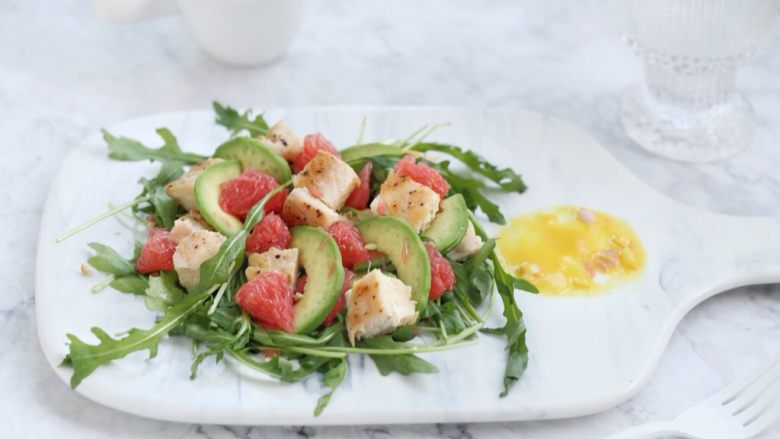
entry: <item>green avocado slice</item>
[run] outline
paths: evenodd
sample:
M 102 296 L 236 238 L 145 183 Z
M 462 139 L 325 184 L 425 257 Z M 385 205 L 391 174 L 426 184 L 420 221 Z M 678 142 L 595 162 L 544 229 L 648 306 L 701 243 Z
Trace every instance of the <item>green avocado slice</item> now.
M 342 265 L 341 255 L 337 244 L 329 234 L 321 229 L 308 226 L 296 226 L 291 231 L 292 238 L 291 247 L 298 249 L 300 262 L 306 273 L 307 279 L 302 298 L 295 304 L 294 313 L 294 332 L 300 334 L 309 333 L 321 325 L 337 301 L 344 281 L 344 271 Z
M 416 309 L 421 312 L 426 306 L 431 284 L 431 274 L 428 254 L 420 238 L 406 222 L 398 218 L 387 216 L 373 216 L 358 222 L 356 226 L 366 244 L 375 244 L 377 250 L 384 253 L 389 257 L 396 269 L 398 278 L 412 289 L 412 299 L 416 301 Z
M 445 254 L 454 248 L 463 238 L 467 232 L 469 218 L 467 206 L 465 200 L 461 194 L 455 194 L 441 201 L 440 206 L 440 211 L 428 227 L 421 233 L 422 237 L 432 240 L 441 254 Z
M 199 174 L 194 185 L 194 196 L 198 210 L 207 222 L 223 235 L 231 236 L 239 232 L 244 224 L 237 218 L 223 210 L 219 203 L 222 183 L 236 178 L 242 173 L 242 168 L 239 162 L 234 160 L 225 160 L 210 165 Z
M 269 175 L 281 184 L 285 183 L 291 179 L 291 173 L 290 168 L 286 160 L 274 152 L 267 146 L 258 140 L 247 137 L 238 137 L 230 140 L 219 146 L 214 153 L 214 157 L 226 159 L 231 159 L 239 161 L 243 170 L 252 169 Z

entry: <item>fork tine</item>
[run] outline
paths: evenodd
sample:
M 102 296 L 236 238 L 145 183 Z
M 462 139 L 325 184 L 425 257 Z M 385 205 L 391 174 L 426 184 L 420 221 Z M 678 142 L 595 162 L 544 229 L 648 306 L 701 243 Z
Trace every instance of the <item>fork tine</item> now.
M 742 392 L 731 402 L 728 404 L 733 408 L 732 415 L 738 415 L 750 407 L 755 405 L 764 394 L 773 389 L 780 379 L 780 362 L 776 367 L 768 371 Z M 773 393 L 769 393 L 770 398 Z M 780 393 L 780 388 L 777 392 Z
M 749 427 L 757 431 L 763 431 L 780 416 L 780 389 L 779 387 L 771 398 L 765 398 L 766 400 L 760 408 L 750 411 L 754 412 L 743 424 L 744 427 Z
M 752 373 L 745 379 L 728 386 L 719 392 L 717 395 L 721 405 L 727 405 L 733 401 L 742 394 L 745 390 L 751 386 L 767 372 L 780 364 L 780 356 L 779 356 Z
M 780 405 L 776 400 L 774 406 L 760 414 L 751 422 L 746 424 L 745 428 L 757 433 L 759 432 L 766 431 L 780 416 Z
M 765 393 L 761 398 L 755 398 L 750 406 L 746 407 L 744 411 L 738 416 L 743 421 L 742 425 L 747 426 L 757 421 L 762 416 L 770 416 L 780 414 L 780 412 L 776 411 L 772 412 L 780 399 L 780 381 L 774 383 L 769 387 L 770 391 Z

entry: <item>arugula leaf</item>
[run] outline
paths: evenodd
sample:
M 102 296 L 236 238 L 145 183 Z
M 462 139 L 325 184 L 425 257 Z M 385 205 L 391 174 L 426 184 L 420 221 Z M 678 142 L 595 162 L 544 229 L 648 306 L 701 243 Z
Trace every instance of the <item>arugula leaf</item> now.
M 134 275 L 136 273 L 135 266 L 132 260 L 125 259 L 117 252 L 108 246 L 96 242 L 92 242 L 87 245 L 97 253 L 89 258 L 87 262 L 96 269 L 102 272 L 111 274 L 118 276 Z
M 492 293 L 494 286 L 493 272 L 485 262 L 492 253 L 495 246 L 495 240 L 491 239 L 486 239 L 479 251 L 470 258 L 467 262 L 461 263 L 454 261 L 449 261 L 456 276 L 456 281 L 453 292 L 461 301 L 468 302 L 475 306 L 479 305 Z
M 178 205 L 176 201 L 168 195 L 164 189 L 164 185 L 158 185 L 148 192 L 149 197 L 148 202 L 152 207 L 154 218 L 157 225 L 168 229 L 172 228 L 177 217 L 178 209 Z
M 138 182 L 143 185 L 143 190 L 136 198 L 132 206 L 134 213 L 154 214 L 156 224 L 168 228 L 172 228 L 178 209 L 178 205 L 165 191 L 165 185 L 179 177 L 184 173 L 182 166 L 188 164 L 194 164 L 207 158 L 200 155 L 182 151 L 175 136 L 166 128 L 161 128 L 156 131 L 164 141 L 164 145 L 157 149 L 148 148 L 136 140 L 124 137 L 116 137 L 104 129 L 103 135 L 109 149 L 109 157 L 118 160 L 132 161 L 149 160 L 162 162 L 158 175 L 151 179 L 142 178 Z
M 459 263 L 451 260 L 450 264 L 456 277 L 456 283 L 453 292 L 456 296 L 477 306 L 481 304 L 484 300 L 493 290 L 494 283 L 492 272 L 488 270 L 484 264 L 479 266 L 472 272 L 467 265 Z
M 147 308 L 152 311 L 162 311 L 173 305 L 180 302 L 185 296 L 184 291 L 177 286 L 178 277 L 175 272 L 161 272 L 159 276 L 150 276 L 148 279 L 148 287 L 144 290 L 145 296 L 144 301 Z
M 208 343 L 208 349 L 195 355 L 191 367 L 191 379 L 195 379 L 199 365 L 210 356 L 215 356 L 217 362 L 221 361 L 224 355 L 225 349 L 241 350 L 246 346 L 250 339 L 252 323 L 248 315 L 242 314 L 240 317 L 234 320 L 230 331 L 214 330 L 208 329 L 209 323 L 208 318 L 204 316 L 203 326 L 207 326 L 203 329 L 202 339 Z
M 369 355 L 377 367 L 381 375 L 386 376 L 393 372 L 406 376 L 416 373 L 437 373 L 438 369 L 432 364 L 413 354 L 405 354 L 401 355 Z
M 434 162 L 425 161 L 428 165 L 438 170 L 450 185 L 450 193 L 461 193 L 463 196 L 468 208 L 473 211 L 478 207 L 481 211 L 485 213 L 490 221 L 499 224 L 505 224 L 506 221 L 498 206 L 480 192 L 486 187 L 483 182 L 473 178 L 469 178 L 461 176 L 449 169 L 450 164 L 448 161 Z
M 526 343 L 526 328 L 523 318 L 523 314 L 516 302 L 514 295 L 515 288 L 538 294 L 537 288 L 524 279 L 518 279 L 512 276 L 505 271 L 493 246 L 490 253 L 490 259 L 497 290 L 502 301 L 504 309 L 503 314 L 506 320 L 505 326 L 501 328 L 482 328 L 481 332 L 488 334 L 503 335 L 507 338 L 507 360 L 503 382 L 504 388 L 500 395 L 502 397 L 506 396 L 511 388 L 520 378 L 526 369 L 528 361 L 528 349 Z M 482 238 L 486 244 L 490 241 L 484 229 L 471 213 L 470 219 L 474 225 L 476 234 Z
M 205 342 L 213 331 L 210 327 L 211 322 L 207 314 L 202 310 L 203 306 L 201 304 L 201 308 L 191 313 L 183 323 L 169 332 L 169 336 L 183 336 L 189 338 L 198 343 Z
M 61 365 L 74 368 L 70 383 L 73 388 L 77 387 L 81 381 L 89 375 L 98 367 L 111 361 L 122 358 L 130 353 L 142 350 L 148 350 L 151 358 L 156 356 L 158 344 L 161 338 L 170 331 L 180 325 L 202 302 L 208 298 L 212 291 L 208 290 L 198 294 L 189 294 L 183 301 L 167 310 L 162 319 L 149 329 L 145 330 L 134 328 L 130 330 L 126 336 L 118 339 L 113 338 L 100 328 L 94 327 L 90 330 L 98 337 L 100 342 L 95 345 L 86 344 L 73 334 L 67 334 L 69 341 L 69 353 L 65 358 Z
M 145 277 L 138 275 L 124 275 L 126 276 L 121 276 L 114 279 L 109 283 L 109 286 L 121 292 L 126 293 L 140 295 L 144 294 L 149 285 Z
M 276 347 L 282 348 L 290 346 L 322 346 L 333 342 L 344 329 L 343 323 L 336 323 L 322 330 L 317 336 L 313 335 L 293 334 L 277 330 L 268 330 L 256 327 L 252 335 L 253 340 L 261 344 Z
M 470 150 L 465 150 L 457 146 L 434 143 L 417 143 L 410 148 L 413 150 L 421 152 L 435 151 L 447 154 L 457 159 L 471 170 L 487 178 L 498 185 L 503 190 L 509 192 L 516 192 L 520 193 L 524 192 L 527 188 L 522 179 L 513 169 L 509 168 L 500 169 L 476 153 Z
M 245 243 L 248 233 L 244 229 L 232 236 L 226 239 L 222 244 L 216 254 L 201 264 L 199 270 L 200 276 L 198 285 L 192 291 L 198 293 L 206 290 L 216 285 L 224 283 L 228 281 L 236 270 L 242 265 L 245 254 Z
M 468 272 L 473 276 L 479 268 L 484 266 L 484 262 L 493 254 L 496 244 L 496 240 L 492 238 L 483 239 L 483 244 L 481 248 L 468 260 Z
M 252 111 L 248 110 L 242 113 L 228 106 L 224 106 L 215 100 L 212 104 L 216 116 L 215 121 L 216 123 L 223 126 L 229 130 L 233 136 L 237 135 L 243 131 L 247 131 L 251 137 L 256 137 L 264 135 L 268 132 L 269 127 L 262 114 L 252 118 Z
M 406 342 L 416 338 L 418 334 L 416 333 L 415 324 L 409 324 L 398 328 L 392 335 L 392 340 L 400 342 Z
M 449 301 L 442 304 L 441 309 L 440 319 L 448 334 L 456 334 L 461 332 L 469 326 L 463 318 L 463 317 L 454 301 Z
M 143 187 L 142 192 L 135 199 L 141 201 L 133 206 L 133 212 L 137 214 L 138 212 L 148 215 L 154 215 L 156 224 L 168 229 L 172 227 L 178 212 L 178 203 L 170 197 L 165 190 L 165 185 L 181 176 L 183 172 L 181 163 L 167 161 L 162 163 L 159 173 L 154 178 L 150 179 L 141 178 L 139 182 Z
M 487 334 L 496 335 L 503 335 L 505 331 L 505 327 L 495 328 L 489 328 L 485 327 L 487 328 L 482 328 L 481 327 L 480 332 Z
M 333 361 L 337 364 L 326 371 L 323 377 L 323 385 L 331 389 L 319 398 L 315 407 L 314 414 L 315 416 L 319 416 L 323 411 L 329 402 L 336 388 L 345 380 L 347 373 L 347 361 L 346 358 Z
M 258 371 L 285 382 L 294 382 L 299 381 L 315 373 L 324 365 L 333 359 L 329 358 L 319 357 L 313 356 L 304 356 L 298 359 L 298 367 L 282 355 L 278 355 L 263 361 L 257 361 L 253 351 L 248 347 L 241 349 L 233 349 L 228 347 L 224 350 L 238 361 L 247 366 Z
M 415 373 L 437 373 L 438 369 L 432 364 L 413 354 L 404 354 L 402 355 L 370 355 L 381 375 L 386 376 L 393 372 L 399 373 L 402 375 L 409 375 Z M 380 349 L 389 349 L 406 347 L 403 343 L 396 342 L 389 336 L 381 336 L 370 339 L 362 340 L 359 344 L 360 347 Z
M 201 155 L 182 151 L 174 135 L 166 128 L 160 128 L 155 130 L 165 143 L 159 148 L 155 149 L 147 147 L 137 140 L 125 137 L 117 137 L 113 135 L 105 129 L 101 130 L 103 137 L 107 144 L 109 149 L 109 157 L 116 160 L 125 161 L 137 161 L 148 160 L 166 162 L 176 162 L 182 164 L 194 164 L 207 158 Z
M 339 151 L 342 159 L 350 165 L 357 164 L 361 166 L 365 161 L 378 156 L 383 156 L 400 158 L 408 153 L 395 144 L 381 143 L 377 141 L 372 143 L 360 144 L 350 146 Z
M 505 272 L 495 253 L 491 258 L 493 265 L 497 289 L 504 305 L 503 315 L 507 319 L 504 328 L 504 334 L 507 340 L 507 360 L 503 382 L 504 388 L 500 396 L 505 397 L 514 383 L 518 381 L 526 369 L 528 361 L 528 349 L 526 343 L 526 329 L 523 318 L 523 313 L 519 308 L 514 297 L 515 283 L 516 279 Z

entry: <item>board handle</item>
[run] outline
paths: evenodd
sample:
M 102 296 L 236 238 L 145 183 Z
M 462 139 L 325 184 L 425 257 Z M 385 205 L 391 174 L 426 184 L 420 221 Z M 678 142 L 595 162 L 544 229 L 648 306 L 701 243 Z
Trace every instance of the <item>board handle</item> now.
M 713 255 L 720 262 L 720 269 L 716 276 L 730 288 L 741 286 L 759 284 L 780 283 L 780 218 L 774 217 L 740 217 L 721 215 L 717 215 L 714 227 L 710 228 L 708 239 L 712 241 L 712 245 L 706 247 L 717 250 L 720 254 Z

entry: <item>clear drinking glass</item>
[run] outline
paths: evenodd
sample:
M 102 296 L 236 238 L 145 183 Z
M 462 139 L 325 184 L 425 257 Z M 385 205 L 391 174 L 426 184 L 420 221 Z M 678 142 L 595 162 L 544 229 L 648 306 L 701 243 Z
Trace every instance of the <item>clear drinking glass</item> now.
M 630 137 L 647 150 L 666 157 L 683 161 L 700 162 L 715 160 L 731 156 L 750 145 L 753 129 L 752 110 L 748 101 L 735 91 L 736 68 L 750 60 L 772 41 L 778 27 L 777 19 L 780 14 L 780 0 L 629 0 L 627 5 L 630 19 L 629 42 L 645 63 L 645 83 L 631 88 L 624 94 L 621 115 L 623 126 Z

